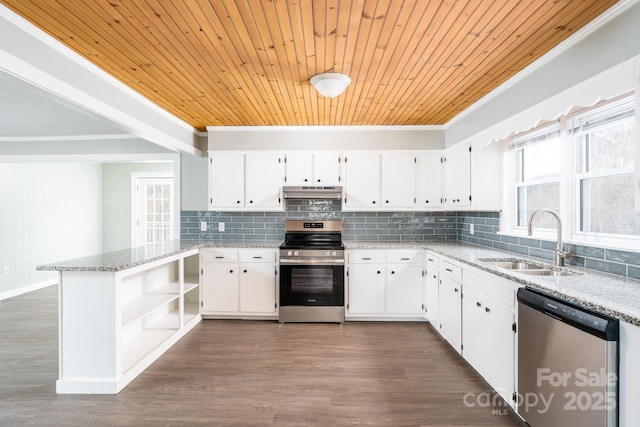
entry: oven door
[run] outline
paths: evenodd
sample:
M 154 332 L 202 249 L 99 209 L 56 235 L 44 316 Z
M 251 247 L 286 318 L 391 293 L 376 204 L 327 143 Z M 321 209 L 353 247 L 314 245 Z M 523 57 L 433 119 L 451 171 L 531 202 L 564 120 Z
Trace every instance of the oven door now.
M 284 260 L 280 265 L 280 306 L 344 306 L 344 265 L 318 264 L 288 264 Z

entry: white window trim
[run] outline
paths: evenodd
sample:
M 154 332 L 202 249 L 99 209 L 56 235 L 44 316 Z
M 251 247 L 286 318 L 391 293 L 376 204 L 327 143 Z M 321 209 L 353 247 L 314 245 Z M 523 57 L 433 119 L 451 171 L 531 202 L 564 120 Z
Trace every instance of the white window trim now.
M 139 228 L 137 222 L 138 201 L 138 192 L 136 187 L 140 179 L 149 178 L 166 178 L 172 180 L 172 204 L 171 208 L 172 216 L 172 234 L 170 240 L 176 239 L 176 235 L 179 235 L 180 229 L 176 227 L 176 222 L 179 220 L 175 218 L 176 193 L 176 188 L 175 175 L 168 172 L 133 172 L 131 175 L 131 247 L 135 247 L 140 246 L 139 241 Z

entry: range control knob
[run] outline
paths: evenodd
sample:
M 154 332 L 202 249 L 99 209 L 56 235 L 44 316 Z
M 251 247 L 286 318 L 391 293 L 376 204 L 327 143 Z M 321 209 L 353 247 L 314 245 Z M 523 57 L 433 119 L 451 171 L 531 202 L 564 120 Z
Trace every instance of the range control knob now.
M 287 256 L 292 256 L 292 253 L 294 252 L 290 251 L 287 251 Z
M 299 256 L 299 252 L 298 251 L 294 251 L 293 255 L 295 256 Z

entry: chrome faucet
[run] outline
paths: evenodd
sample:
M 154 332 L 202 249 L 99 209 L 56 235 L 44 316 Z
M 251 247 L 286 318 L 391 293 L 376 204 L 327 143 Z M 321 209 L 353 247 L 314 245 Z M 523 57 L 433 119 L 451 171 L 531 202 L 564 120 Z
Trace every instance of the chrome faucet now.
M 555 217 L 557 224 L 557 234 L 556 257 L 556 266 L 564 266 L 564 259 L 570 257 L 571 255 L 563 250 L 562 235 L 562 224 L 561 219 L 558 212 L 552 209 L 547 208 L 543 208 L 537 210 L 533 212 L 529 220 L 528 225 L 528 235 L 532 237 L 533 227 L 533 219 L 537 214 L 545 212 L 550 214 Z

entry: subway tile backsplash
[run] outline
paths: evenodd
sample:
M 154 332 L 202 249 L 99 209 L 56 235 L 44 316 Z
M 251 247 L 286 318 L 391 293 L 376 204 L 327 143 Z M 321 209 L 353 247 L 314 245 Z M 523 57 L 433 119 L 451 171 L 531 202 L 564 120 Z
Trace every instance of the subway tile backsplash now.
M 447 212 L 342 212 L 340 200 L 308 199 L 286 199 L 285 212 L 229 212 L 207 211 L 181 211 L 181 238 L 188 240 L 201 240 L 208 241 L 241 239 L 248 240 L 284 240 L 284 219 L 343 219 L 343 235 L 346 240 L 379 242 L 390 241 L 457 241 L 458 226 L 456 213 Z M 207 221 L 207 231 L 200 231 L 200 221 Z M 219 222 L 225 222 L 225 232 L 217 232 Z
M 499 235 L 499 212 L 342 212 L 340 200 L 300 199 L 287 199 L 284 212 L 230 212 L 208 211 L 181 211 L 181 239 L 201 241 L 243 240 L 250 241 L 284 240 L 284 219 L 343 219 L 343 233 L 345 240 L 378 242 L 393 241 L 460 241 L 552 261 L 555 254 L 555 242 L 544 241 L 532 238 Z M 640 253 L 576 245 L 564 245 L 573 256 L 565 262 L 569 264 L 636 279 L 640 279 Z M 207 231 L 200 231 L 200 221 L 207 222 Z M 225 232 L 218 232 L 219 222 L 225 222 Z M 470 224 L 474 224 L 474 235 L 470 233 Z

